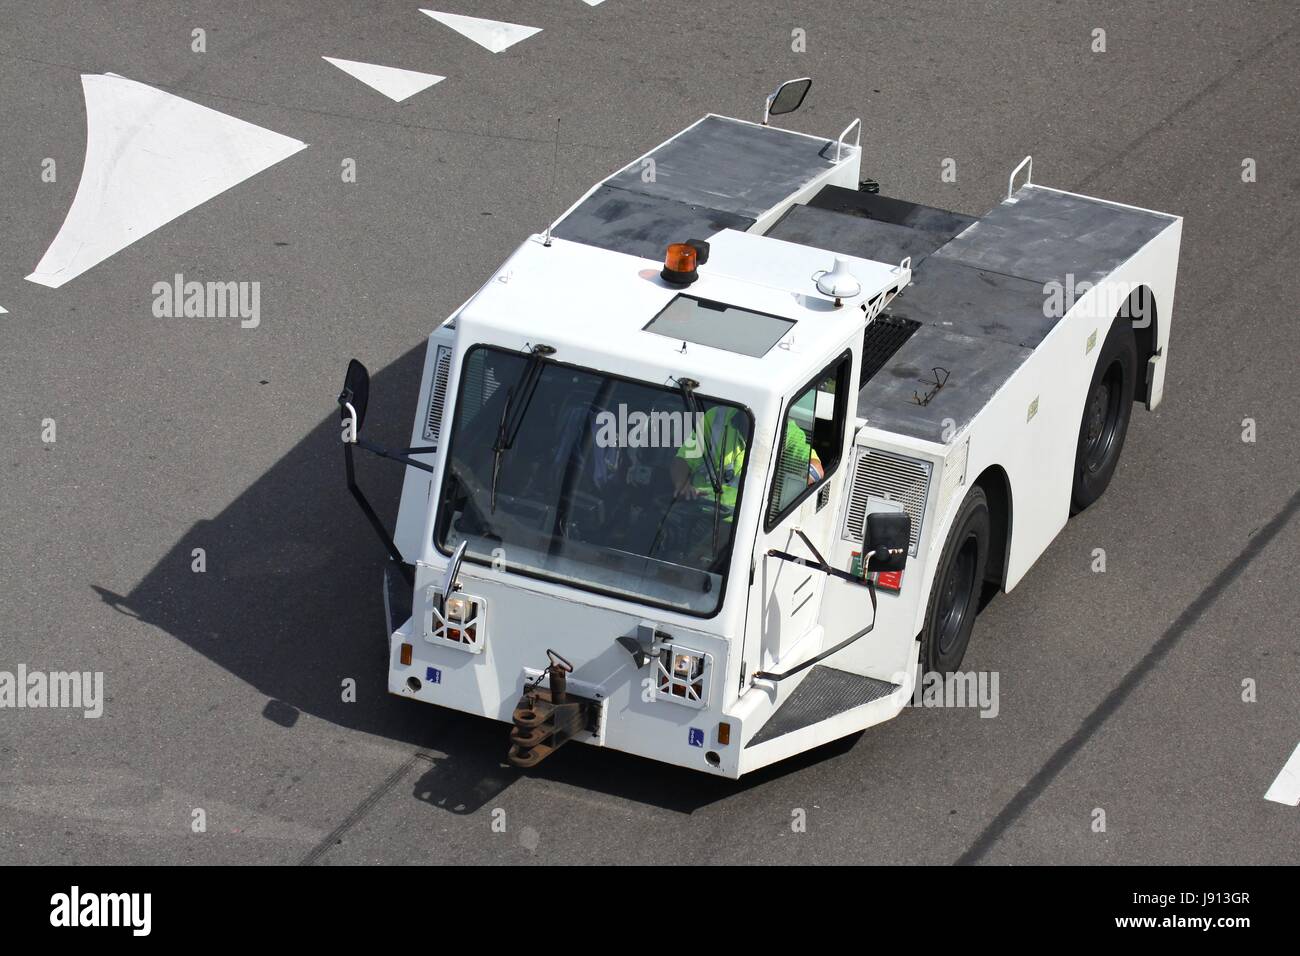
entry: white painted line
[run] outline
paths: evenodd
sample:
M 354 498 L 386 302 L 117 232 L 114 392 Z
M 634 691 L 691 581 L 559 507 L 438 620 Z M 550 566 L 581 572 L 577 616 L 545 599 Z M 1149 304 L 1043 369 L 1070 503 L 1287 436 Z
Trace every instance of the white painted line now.
M 442 81 L 446 77 L 421 72 L 324 56 L 323 59 L 396 102 L 400 102 L 425 89 Z
M 494 53 L 498 53 L 521 41 L 541 32 L 541 28 L 526 26 L 504 22 L 461 15 L 438 12 L 422 8 L 421 12 L 453 29 Z
M 59 287 L 156 229 L 248 178 L 303 149 L 307 144 L 115 74 L 81 76 L 87 116 L 87 152 L 79 186 L 63 225 L 28 280 L 54 289 Z
M 7 310 L 5 308 L 1 307 L 0 308 L 0 314 L 7 314 Z
M 604 0 L 583 0 L 586 4 L 593 7 L 600 4 Z
M 1265 799 L 1293 806 L 1300 806 L 1300 745 L 1299 743 L 1265 795 Z

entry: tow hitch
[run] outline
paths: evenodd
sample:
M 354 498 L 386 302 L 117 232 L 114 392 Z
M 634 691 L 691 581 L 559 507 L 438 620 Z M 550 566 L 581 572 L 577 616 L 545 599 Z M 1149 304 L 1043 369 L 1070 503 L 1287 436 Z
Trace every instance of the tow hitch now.
M 574 669 L 569 662 L 553 650 L 547 649 L 549 665 L 534 682 L 526 687 L 513 713 L 513 729 L 510 736 L 511 745 L 508 757 L 510 763 L 521 768 L 534 767 L 579 732 L 596 729 L 599 707 L 598 702 L 568 693 L 567 676 Z M 549 687 L 540 687 L 543 676 L 548 678 Z

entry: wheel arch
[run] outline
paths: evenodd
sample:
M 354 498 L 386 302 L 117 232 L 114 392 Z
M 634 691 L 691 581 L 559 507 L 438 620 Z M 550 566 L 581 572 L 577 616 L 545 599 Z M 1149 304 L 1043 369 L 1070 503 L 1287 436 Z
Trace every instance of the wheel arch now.
M 984 490 L 990 514 L 990 550 L 985 571 L 985 580 L 1005 590 L 1012 537 L 1013 501 L 1009 477 L 1001 465 L 989 465 L 972 484 Z
M 1115 317 L 1115 321 L 1125 320 L 1130 322 L 1134 331 L 1137 357 L 1137 372 L 1135 376 L 1133 401 L 1145 403 L 1147 396 L 1147 366 L 1151 357 L 1155 355 L 1159 346 L 1159 311 L 1155 293 L 1144 283 L 1133 290 Z

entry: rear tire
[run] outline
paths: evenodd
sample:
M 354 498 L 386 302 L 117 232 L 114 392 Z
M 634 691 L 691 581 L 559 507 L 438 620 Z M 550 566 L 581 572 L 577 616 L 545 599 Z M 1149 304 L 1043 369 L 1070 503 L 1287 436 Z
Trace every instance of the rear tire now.
M 1137 362 L 1135 337 L 1130 322 L 1122 317 L 1116 317 L 1102 347 L 1085 399 L 1075 460 L 1070 514 L 1077 514 L 1097 500 L 1111 481 L 1121 454 L 1131 416 L 1135 386 Z
M 943 548 L 932 586 L 921 636 L 919 681 L 927 672 L 950 673 L 959 667 L 968 646 L 979 604 L 991 542 L 991 519 L 986 497 L 982 487 L 976 486 L 969 491 L 958 512 Z

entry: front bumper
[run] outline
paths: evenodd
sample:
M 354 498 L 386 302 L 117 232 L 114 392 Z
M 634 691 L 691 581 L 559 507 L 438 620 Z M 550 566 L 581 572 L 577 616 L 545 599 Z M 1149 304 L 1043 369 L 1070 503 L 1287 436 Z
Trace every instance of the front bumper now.
M 626 752 L 719 776 L 736 777 L 740 775 L 742 727 L 724 712 L 727 642 L 716 636 L 646 620 L 627 612 L 536 592 L 499 581 L 465 579 L 465 589 L 488 608 L 481 644 L 474 652 L 426 636 L 428 609 L 419 585 L 413 599 L 396 565 L 385 568 L 384 598 L 389 638 L 388 691 L 393 694 L 510 724 L 526 687 L 541 678 L 549 647 L 576 665 L 567 683 L 571 694 L 594 702 L 600 711 L 596 731 L 584 730 L 571 739 Z M 710 656 L 712 667 L 705 700 L 688 706 L 650 691 L 655 663 L 639 667 L 618 638 L 646 626 L 666 626 L 676 641 Z M 509 748 L 509 734 L 502 732 L 502 754 Z M 718 730 L 721 722 L 731 720 L 730 732 Z

